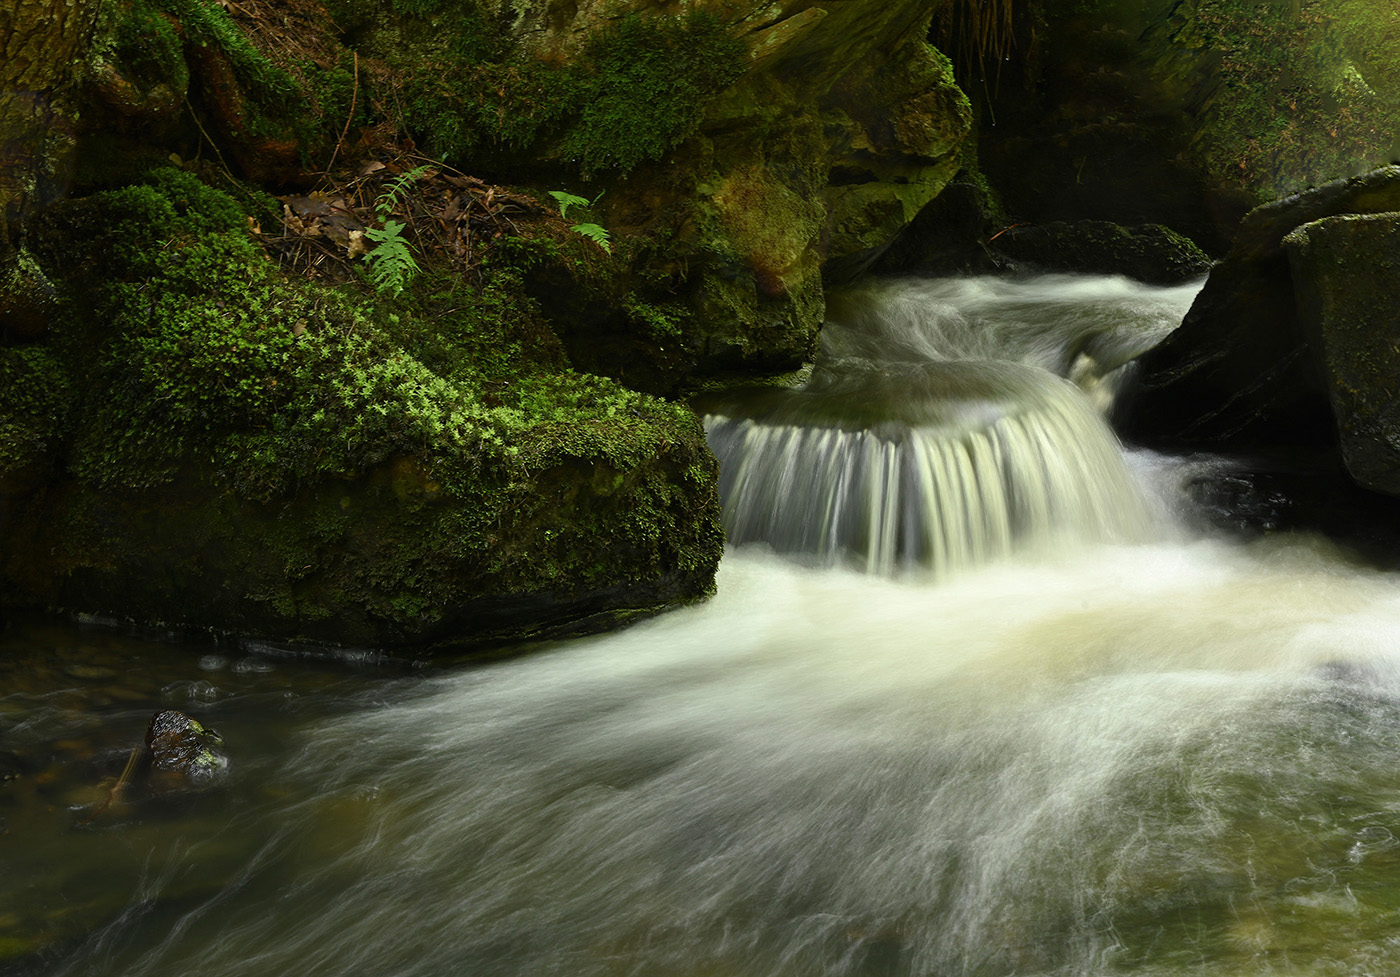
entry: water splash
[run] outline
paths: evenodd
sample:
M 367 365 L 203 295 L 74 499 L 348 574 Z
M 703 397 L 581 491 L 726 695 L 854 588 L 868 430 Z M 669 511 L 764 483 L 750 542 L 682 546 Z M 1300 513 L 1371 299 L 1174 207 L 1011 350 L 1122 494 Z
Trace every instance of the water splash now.
M 1105 399 L 1122 364 L 1160 338 L 1190 303 L 1191 288 L 1155 289 L 1121 280 L 1057 277 L 1018 283 L 984 280 L 880 283 L 834 298 L 814 376 L 803 390 L 747 392 L 711 400 L 706 421 L 711 446 L 721 461 L 725 526 L 731 543 L 765 542 L 781 553 L 805 555 L 825 564 L 848 560 L 880 574 L 920 566 L 942 575 L 1056 540 L 1146 539 L 1152 532 L 1148 507 L 1122 460 L 1119 446 L 1089 394 Z

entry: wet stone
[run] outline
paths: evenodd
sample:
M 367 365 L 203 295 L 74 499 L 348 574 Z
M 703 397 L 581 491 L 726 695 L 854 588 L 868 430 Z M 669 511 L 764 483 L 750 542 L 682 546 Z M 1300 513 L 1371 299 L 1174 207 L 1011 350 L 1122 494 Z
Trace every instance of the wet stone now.
M 228 759 L 214 748 L 222 743 L 222 738 L 213 730 L 181 712 L 167 709 L 153 717 L 147 730 L 145 742 L 149 752 L 153 775 L 167 787 L 208 785 L 227 770 Z
M 111 667 L 80 664 L 73 664 L 65 667 L 64 671 L 66 675 L 76 679 L 94 681 L 104 681 L 118 677 L 119 673 Z

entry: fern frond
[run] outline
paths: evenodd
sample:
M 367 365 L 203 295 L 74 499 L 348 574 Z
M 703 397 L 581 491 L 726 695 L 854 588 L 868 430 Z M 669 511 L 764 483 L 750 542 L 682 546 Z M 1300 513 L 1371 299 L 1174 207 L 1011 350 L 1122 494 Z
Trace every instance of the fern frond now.
M 589 199 L 563 191 L 549 191 L 550 195 L 555 199 L 560 208 L 561 218 L 567 219 L 568 209 L 572 206 L 586 208 L 590 206 Z
M 412 250 L 402 234 L 405 225 L 396 220 L 386 220 L 383 228 L 366 228 L 363 234 L 366 238 L 376 243 L 376 247 L 364 254 L 370 278 L 377 291 L 397 295 L 409 283 L 420 268 L 413 256 Z
M 405 172 L 391 182 L 385 190 L 376 198 L 375 207 L 379 220 L 384 223 L 396 207 L 402 197 L 417 180 L 431 168 L 431 164 L 423 164 Z
M 600 225 L 592 223 L 573 224 L 571 230 L 593 241 L 607 252 L 611 254 L 610 237 L 609 232 Z

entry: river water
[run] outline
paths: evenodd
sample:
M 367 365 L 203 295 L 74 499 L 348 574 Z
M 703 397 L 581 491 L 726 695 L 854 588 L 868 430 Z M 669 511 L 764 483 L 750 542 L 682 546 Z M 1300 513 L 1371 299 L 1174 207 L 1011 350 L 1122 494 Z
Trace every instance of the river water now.
M 1184 311 L 1192 290 L 1149 289 L 1111 278 L 1021 282 L 895 283 L 835 304 L 822 363 L 805 392 L 721 397 L 708 421 L 726 465 L 726 517 L 770 532 L 727 551 L 713 600 L 610 635 L 559 643 L 488 665 L 407 673 L 244 656 L 80 629 L 18 624 L 0 635 L 0 776 L 0 973 L 111 975 L 636 975 L 640 977 L 1389 974 L 1400 955 L 1400 591 L 1395 577 L 1360 567 L 1324 540 L 1299 535 L 1217 539 L 1193 520 L 1183 485 L 1220 461 L 1089 449 L 1089 464 L 1056 439 L 1103 436 L 1081 406 L 1110 398 L 1116 366 Z M 135 788 L 92 817 L 154 708 L 179 707 L 220 729 L 231 761 L 226 781 L 206 791 L 165 796 Z M 986 369 L 988 351 L 965 344 L 983 320 L 1014 333 L 991 351 L 1014 365 Z M 937 501 L 922 480 L 959 471 L 957 504 Z M 1058 495 L 1084 482 L 1117 486 L 1086 506 Z M 1036 415 L 1064 398 L 1083 401 L 1039 435 Z M 784 471 L 798 505 L 773 513 Z M 974 327 L 952 348 L 945 342 L 959 317 Z M 1013 393 L 989 392 L 986 379 L 1006 373 Z

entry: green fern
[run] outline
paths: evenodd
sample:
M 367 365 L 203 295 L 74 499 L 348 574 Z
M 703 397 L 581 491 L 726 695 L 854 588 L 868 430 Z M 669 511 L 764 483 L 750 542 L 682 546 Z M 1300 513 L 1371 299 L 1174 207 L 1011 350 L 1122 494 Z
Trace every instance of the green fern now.
M 563 191 L 549 191 L 550 195 L 555 199 L 559 206 L 562 219 L 567 219 L 568 209 L 572 206 L 587 208 L 591 206 L 590 201 L 586 198 Z
M 418 178 L 424 174 L 431 168 L 431 164 L 424 164 L 407 171 L 391 182 L 384 192 L 376 198 L 375 209 L 381 223 L 386 222 L 399 203 L 401 198 Z
M 370 279 L 378 292 L 398 295 L 420 270 L 409 246 L 402 234 L 405 224 L 388 218 L 382 228 L 365 228 L 364 236 L 377 246 L 364 254 Z
M 611 253 L 611 247 L 609 241 L 609 232 L 600 225 L 592 223 L 579 223 L 571 226 L 571 230 L 595 242 L 606 252 Z
M 420 270 L 407 241 L 403 236 L 404 224 L 390 218 L 401 199 L 417 179 L 431 168 L 427 163 L 407 171 L 394 180 L 376 199 L 375 210 L 382 227 L 364 229 L 364 236 L 377 245 L 363 255 L 371 281 L 378 292 L 398 295 Z
M 607 253 L 611 254 L 610 235 L 605 228 L 595 223 L 578 223 L 571 226 L 570 230 L 587 238 L 600 246 Z M 590 208 L 601 198 L 601 194 L 591 202 L 586 198 L 563 191 L 548 191 L 559 205 L 561 218 L 567 219 L 567 213 L 570 207 Z

